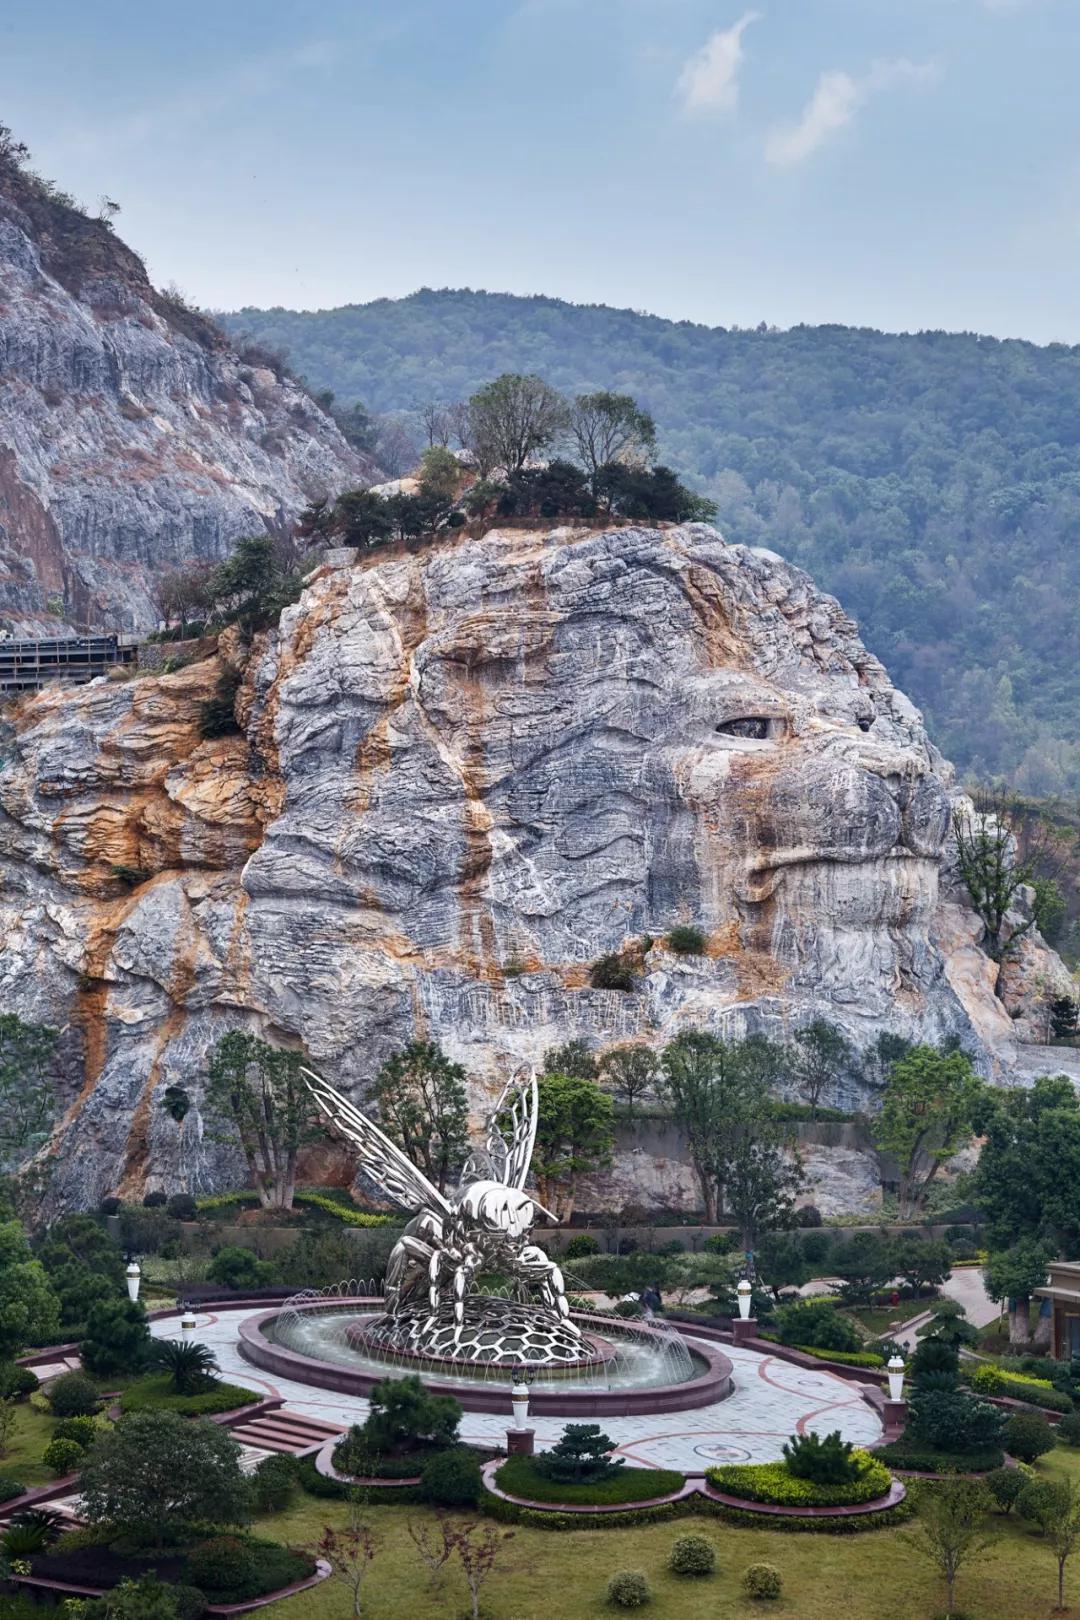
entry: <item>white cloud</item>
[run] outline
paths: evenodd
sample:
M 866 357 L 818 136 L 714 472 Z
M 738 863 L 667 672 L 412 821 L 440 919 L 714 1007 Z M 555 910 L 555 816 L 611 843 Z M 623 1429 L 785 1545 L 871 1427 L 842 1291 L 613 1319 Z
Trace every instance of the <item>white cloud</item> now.
M 855 77 L 841 70 L 827 70 L 821 73 L 816 86 L 800 117 L 796 122 L 775 127 L 765 142 L 765 160 L 777 167 L 793 166 L 806 160 L 832 135 L 850 123 L 861 106 L 877 92 L 905 84 L 923 85 L 935 82 L 939 76 L 939 67 L 933 62 L 918 63 L 903 58 L 874 62 L 866 75 Z
M 703 47 L 685 63 L 676 86 L 676 93 L 688 113 L 731 113 L 736 109 L 738 98 L 738 75 L 743 56 L 742 36 L 747 27 L 761 16 L 759 12 L 751 10 L 745 13 L 731 28 L 713 33 Z

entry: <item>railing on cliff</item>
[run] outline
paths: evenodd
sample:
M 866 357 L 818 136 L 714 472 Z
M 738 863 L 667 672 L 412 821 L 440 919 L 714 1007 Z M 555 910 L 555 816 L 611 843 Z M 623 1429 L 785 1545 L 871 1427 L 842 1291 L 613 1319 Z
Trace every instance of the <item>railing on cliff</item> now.
M 0 695 L 13 696 L 21 692 L 37 690 L 50 683 L 83 684 L 105 673 L 113 667 L 133 664 L 138 660 L 138 637 L 119 635 L 96 635 L 34 640 L 0 640 Z

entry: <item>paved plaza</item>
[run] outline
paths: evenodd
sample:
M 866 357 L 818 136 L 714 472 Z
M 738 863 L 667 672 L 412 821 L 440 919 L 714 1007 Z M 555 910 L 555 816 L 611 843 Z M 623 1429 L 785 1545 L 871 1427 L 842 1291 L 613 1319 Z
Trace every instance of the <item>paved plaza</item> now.
M 735 1393 L 725 1401 L 686 1412 L 603 1419 L 603 1428 L 616 1442 L 616 1450 L 634 1464 L 697 1473 L 716 1463 L 776 1460 L 790 1434 L 807 1430 L 825 1433 L 838 1429 L 844 1438 L 864 1445 L 879 1438 L 882 1426 L 875 1412 L 861 1398 L 859 1384 L 841 1379 L 826 1370 L 804 1369 L 775 1357 L 725 1345 L 724 1352 L 733 1361 Z M 192 1338 L 214 1349 L 223 1377 L 285 1401 L 289 1410 L 346 1427 L 367 1417 L 368 1402 L 280 1377 L 270 1378 L 242 1358 L 236 1344 L 240 1321 L 259 1313 L 249 1308 L 200 1312 Z M 461 1427 L 463 1440 L 486 1444 L 502 1440 L 511 1418 L 508 1379 L 506 1417 L 465 1412 Z M 543 1416 L 533 1421 L 539 1447 L 555 1442 L 569 1419 Z M 178 1314 L 151 1323 L 156 1337 L 180 1337 Z

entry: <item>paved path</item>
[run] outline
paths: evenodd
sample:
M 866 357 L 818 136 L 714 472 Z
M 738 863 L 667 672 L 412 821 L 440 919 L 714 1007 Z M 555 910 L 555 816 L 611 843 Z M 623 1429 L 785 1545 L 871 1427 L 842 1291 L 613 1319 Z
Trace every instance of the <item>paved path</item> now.
M 943 1294 L 964 1306 L 969 1322 L 980 1329 L 997 1320 L 1000 1313 L 1000 1306 L 987 1295 L 981 1269 L 977 1267 L 964 1267 L 952 1271 L 941 1288 Z M 925 1310 L 907 1322 L 903 1330 L 896 1335 L 897 1341 L 911 1352 L 917 1346 L 917 1331 L 929 1318 L 932 1312 Z
M 616 1450 L 638 1465 L 697 1472 L 716 1462 L 767 1461 L 779 1459 L 783 1445 L 793 1432 L 815 1431 L 823 1434 L 839 1428 L 844 1438 L 863 1445 L 880 1437 L 881 1425 L 876 1413 L 860 1397 L 860 1386 L 823 1370 L 807 1369 L 746 1349 L 723 1346 L 734 1365 L 735 1392 L 728 1400 L 688 1412 L 603 1419 L 603 1427 L 616 1442 Z M 272 1379 L 241 1358 L 236 1345 L 238 1323 L 254 1313 L 249 1308 L 200 1313 L 194 1338 L 214 1349 L 223 1377 L 287 1401 L 289 1410 L 346 1427 L 367 1417 L 368 1402 L 279 1377 Z M 466 1412 L 462 1421 L 462 1439 L 476 1442 L 502 1441 L 511 1418 L 508 1383 L 506 1417 Z M 561 1434 L 567 1419 L 543 1416 L 534 1421 L 539 1447 L 550 1446 Z M 179 1337 L 178 1315 L 151 1323 L 156 1337 Z

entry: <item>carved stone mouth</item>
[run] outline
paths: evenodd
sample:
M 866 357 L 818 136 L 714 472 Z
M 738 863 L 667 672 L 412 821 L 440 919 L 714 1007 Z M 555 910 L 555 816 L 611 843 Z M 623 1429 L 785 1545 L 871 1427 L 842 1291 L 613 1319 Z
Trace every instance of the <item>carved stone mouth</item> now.
M 882 861 L 911 862 L 938 867 L 941 858 L 921 854 L 904 846 L 896 845 L 880 854 L 860 854 L 849 858 L 842 854 L 827 854 L 823 851 L 800 848 L 751 858 L 745 864 L 743 880 L 735 885 L 735 898 L 748 903 L 760 903 L 771 898 L 784 871 L 795 866 L 830 865 L 855 866 L 875 864 Z

